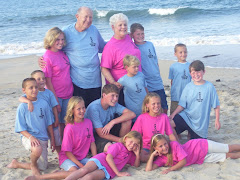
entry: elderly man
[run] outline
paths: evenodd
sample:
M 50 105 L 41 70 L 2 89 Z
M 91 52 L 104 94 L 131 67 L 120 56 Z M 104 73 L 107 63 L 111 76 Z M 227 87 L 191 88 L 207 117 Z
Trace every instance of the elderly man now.
M 70 61 L 71 68 L 70 71 L 71 78 L 74 86 L 74 96 L 82 96 L 85 101 L 86 106 L 94 100 L 101 97 L 101 78 L 100 63 L 99 59 L 98 54 L 102 52 L 105 45 L 105 41 L 104 41 L 96 27 L 92 23 L 93 13 L 91 9 L 87 7 L 80 7 L 77 12 L 76 16 L 77 22 L 73 23 L 63 29 L 66 39 L 66 46 L 62 49 L 67 55 Z

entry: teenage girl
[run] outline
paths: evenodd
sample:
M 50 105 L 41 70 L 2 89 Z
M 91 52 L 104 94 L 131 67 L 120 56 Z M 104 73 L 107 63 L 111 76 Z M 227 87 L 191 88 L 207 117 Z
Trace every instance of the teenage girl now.
M 240 158 L 240 144 L 235 144 L 231 145 L 219 143 L 210 140 L 204 139 L 193 139 L 182 145 L 175 141 L 170 142 L 166 136 L 159 134 L 157 134 L 152 137 L 151 150 L 151 154 L 147 163 L 146 167 L 146 171 L 150 171 L 155 169 L 159 167 L 166 166 L 170 168 L 162 171 L 162 174 L 167 174 L 168 172 L 177 170 L 185 166 L 188 166 L 192 164 L 201 164 L 204 162 L 223 162 L 227 158 L 235 159 Z
M 120 172 L 123 167 L 127 164 L 137 167 L 140 165 L 140 152 L 142 144 L 142 139 L 141 134 L 135 131 L 132 131 L 127 134 L 121 139 L 121 142 L 110 145 L 106 153 L 101 153 L 91 158 L 84 167 L 74 172 L 69 176 L 65 179 L 68 180 L 74 180 L 79 178 L 88 179 L 108 179 L 112 178 L 116 176 L 129 176 L 131 175 L 127 172 Z
M 54 27 L 47 31 L 47 32 L 44 39 L 44 47 L 46 50 L 45 54 L 43 56 L 44 61 L 46 61 L 46 66 L 42 69 L 45 75 L 46 79 L 46 87 L 53 92 L 58 103 L 57 110 L 59 114 L 60 131 L 61 137 L 63 136 L 63 132 L 65 124 L 64 119 L 64 118 L 66 114 L 67 105 L 70 98 L 72 97 L 73 93 L 73 86 L 72 81 L 70 77 L 70 65 L 68 57 L 65 54 L 61 49 L 66 45 L 65 38 L 63 31 L 58 28 L 58 27 Z
M 138 131 L 142 135 L 143 141 L 143 150 L 141 153 L 141 161 L 146 163 L 149 157 L 149 156 L 151 141 L 151 137 L 155 134 L 164 134 L 166 133 L 169 137 L 171 141 L 176 141 L 176 139 L 171 126 L 170 123 L 168 116 L 164 113 L 162 113 L 161 102 L 160 98 L 158 94 L 153 92 L 149 92 L 144 99 L 142 106 L 142 113 L 137 119 L 135 123 L 132 128 L 132 130 Z
M 97 153 L 95 142 L 93 134 L 93 129 L 91 120 L 84 118 L 85 110 L 84 100 L 80 97 L 74 95 L 69 101 L 67 108 L 67 111 L 65 119 L 66 123 L 66 126 L 64 130 L 64 135 L 61 150 L 59 154 L 59 162 L 60 168 L 64 169 L 65 171 L 56 172 L 48 174 L 45 174 L 37 176 L 31 176 L 26 178 L 27 180 L 34 179 L 61 179 L 65 178 L 74 171 L 83 167 L 86 163 L 90 159 L 86 158 L 90 148 L 92 155 L 96 155 Z

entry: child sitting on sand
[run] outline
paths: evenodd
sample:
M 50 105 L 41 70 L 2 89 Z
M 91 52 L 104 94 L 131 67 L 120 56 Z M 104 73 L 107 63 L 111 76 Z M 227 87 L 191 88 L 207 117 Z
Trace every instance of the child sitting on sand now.
M 218 96 L 215 88 L 213 84 L 203 79 L 203 75 L 205 74 L 205 69 L 204 65 L 201 61 L 197 60 L 190 63 L 189 70 L 193 81 L 187 84 L 183 91 L 177 108 L 169 117 L 173 126 L 176 130 L 177 134 L 179 134 L 186 130 L 187 130 L 191 137 L 191 139 L 204 138 L 208 138 L 208 129 L 209 125 L 210 115 L 211 108 L 214 108 L 216 117 L 215 124 L 215 128 L 218 130 L 221 126 L 219 119 L 220 108 L 219 103 Z
M 15 132 L 21 133 L 21 139 L 22 143 L 26 150 L 31 152 L 30 159 L 31 162 L 29 163 L 18 162 L 15 158 L 7 167 L 10 168 L 14 168 L 31 169 L 33 175 L 40 175 L 39 169 L 44 171 L 47 167 L 48 161 L 48 153 L 47 149 L 48 145 L 48 138 L 49 140 L 48 133 L 49 133 L 51 140 L 51 147 L 53 151 L 55 149 L 55 145 L 52 126 L 53 121 L 49 107 L 46 101 L 42 99 L 37 97 L 38 93 L 38 88 L 36 80 L 33 78 L 27 78 L 23 80 L 22 89 L 25 94 L 28 101 L 31 101 L 34 106 L 34 109 L 31 113 L 28 109 L 28 105 L 26 103 L 22 103 L 18 106 L 16 118 L 15 128 Z
M 60 134 L 59 129 L 59 121 L 58 117 L 57 108 L 58 103 L 53 93 L 49 90 L 44 88 L 46 83 L 46 80 L 44 74 L 41 70 L 36 70 L 31 73 L 31 77 L 35 79 L 37 83 L 39 92 L 38 94 L 38 98 L 43 99 L 46 101 L 51 109 L 49 110 L 52 112 L 51 114 L 53 121 L 53 127 L 55 142 L 56 147 L 56 151 L 59 153 L 61 149 L 61 143 L 62 143 Z M 30 111 L 35 108 L 34 107 L 32 101 L 28 100 L 25 96 L 22 96 L 19 98 L 20 102 L 27 103 Z
M 146 166 L 146 171 L 150 171 L 163 166 L 170 167 L 162 171 L 162 174 L 166 174 L 172 171 L 177 170 L 185 166 L 188 166 L 192 164 L 201 164 L 205 162 L 210 162 L 214 163 L 219 162 L 223 162 L 227 158 L 235 159 L 240 158 L 240 144 L 235 144 L 231 145 L 219 143 L 210 140 L 204 139 L 193 139 L 182 145 L 175 141 L 169 142 L 165 135 L 157 134 L 152 137 L 151 144 L 151 154 Z
M 136 117 L 131 121 L 135 122 L 137 118 L 141 113 L 142 112 L 141 107 L 144 99 L 148 92 L 147 87 L 143 73 L 138 71 L 140 63 L 140 62 L 136 56 L 126 55 L 123 60 L 123 64 L 125 69 L 127 70 L 127 74 L 120 78 L 118 81 L 122 86 L 124 95 L 124 100 L 126 107 L 132 111 L 136 114 Z
M 141 24 L 137 23 L 135 23 L 131 25 L 130 29 L 131 33 L 131 37 L 133 38 L 134 42 L 141 52 L 141 63 L 142 71 L 145 76 L 147 84 L 147 89 L 148 87 L 149 92 L 154 92 L 158 94 L 160 96 L 161 100 L 161 107 L 163 108 L 163 112 L 167 115 L 168 108 L 165 91 L 160 73 L 157 56 L 153 45 L 152 42 L 146 41 L 144 41 L 145 36 L 144 33 L 144 28 Z

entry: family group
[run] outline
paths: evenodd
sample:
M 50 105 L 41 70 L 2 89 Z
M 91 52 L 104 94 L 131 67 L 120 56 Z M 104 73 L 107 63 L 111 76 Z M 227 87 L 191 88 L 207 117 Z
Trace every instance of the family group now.
M 19 98 L 20 104 L 17 110 L 15 132 L 20 133 L 23 146 L 30 152 L 30 163 L 20 162 L 15 159 L 9 164 L 7 168 L 21 168 L 31 170 L 33 175 L 25 179 L 109 179 L 118 176 L 130 176 L 130 173 L 121 171 L 126 164 L 137 167 L 142 163 L 146 163 L 146 171 L 150 171 L 163 166 L 169 167 L 161 172 L 165 174 L 192 164 L 201 164 L 205 162 L 221 162 L 229 157 L 233 159 L 240 158 L 240 144 L 229 145 L 215 142 L 207 139 L 211 108 L 215 110 L 215 126 L 217 130 L 221 127 L 219 119 L 220 105 L 215 87 L 209 82 L 203 79 L 205 72 L 204 64 L 199 59 L 191 63 L 187 62 L 187 48 L 185 44 L 178 43 L 174 49 L 174 53 L 177 58 L 178 62 L 172 64 L 169 70 L 169 78 L 171 82 L 171 101 L 170 116 L 167 115 L 168 107 L 155 49 L 152 43 L 144 40 L 144 27 L 138 23 L 132 24 L 128 33 L 128 17 L 121 13 L 112 15 L 109 21 L 114 34 L 108 42 L 104 41 L 96 27 L 92 24 L 93 12 L 89 7 L 80 7 L 77 12 L 75 23 L 61 29 L 55 27 L 48 30 L 44 39 L 45 54 L 37 61 L 41 69 L 32 72 L 30 77 L 23 80 L 22 85 L 23 95 Z M 57 151 L 58 155 L 60 171 L 42 175 L 39 170 L 46 171 L 48 163 L 48 140 L 49 138 L 52 151 Z M 189 141 L 182 145 L 179 141 L 180 134 L 187 130 Z M 102 89 L 101 72 L 107 81 Z M 102 53 L 100 62 L 98 53 Z

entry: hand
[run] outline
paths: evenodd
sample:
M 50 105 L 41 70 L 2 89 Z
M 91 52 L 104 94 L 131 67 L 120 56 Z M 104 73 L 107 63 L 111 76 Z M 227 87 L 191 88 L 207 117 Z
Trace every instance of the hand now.
M 125 176 L 131 176 L 130 173 L 126 172 L 120 172 L 117 174 L 116 175 L 120 177 Z
M 59 121 L 55 121 L 53 125 L 53 128 L 55 128 L 59 126 Z
M 56 149 L 55 142 L 56 141 L 51 141 L 51 147 L 53 153 Z
M 102 134 L 104 135 L 108 135 L 111 129 L 114 125 L 111 120 L 109 123 L 102 128 Z
M 60 113 L 61 111 L 61 107 L 58 103 L 57 108 L 57 112 Z
M 118 82 L 115 82 L 112 84 L 116 85 L 120 90 L 122 87 L 122 85 Z
M 215 129 L 218 130 L 221 128 L 221 125 L 219 121 L 215 121 Z
M 41 69 L 44 69 L 46 66 L 46 62 L 44 61 L 42 56 L 38 58 L 38 64 Z
M 134 152 L 136 156 L 140 155 L 140 145 L 139 144 L 135 145 L 135 146 L 133 150 L 133 152 Z
M 172 171 L 169 167 L 168 169 L 162 171 L 161 174 L 166 174 Z
M 175 115 L 171 114 L 169 117 L 170 121 L 172 121 L 174 119 Z
M 170 120 L 170 124 L 172 128 L 175 128 L 176 126 L 175 122 L 172 120 Z
M 154 157 L 157 156 L 162 156 L 161 152 L 160 154 L 159 151 L 155 150 L 152 154 Z
M 28 110 L 31 112 L 33 112 L 34 108 L 32 101 L 29 101 L 28 106 Z
M 29 141 L 30 139 L 31 147 L 36 147 L 40 145 L 40 143 L 38 139 L 33 136 L 30 136 Z

